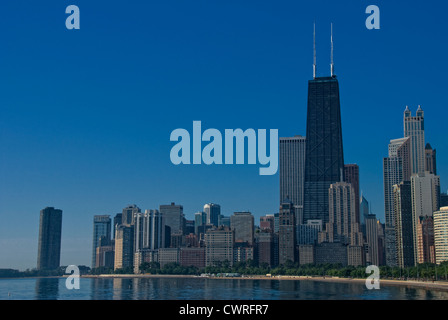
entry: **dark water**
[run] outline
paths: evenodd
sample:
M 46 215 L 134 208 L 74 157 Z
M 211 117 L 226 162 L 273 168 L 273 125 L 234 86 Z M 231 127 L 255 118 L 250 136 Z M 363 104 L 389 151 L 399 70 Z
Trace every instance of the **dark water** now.
M 68 290 L 65 285 L 66 280 L 61 278 L 42 278 L 38 279 L 0 279 L 0 300 L 38 300 L 42 299 L 59 300 L 238 300 L 342 300 L 448 300 L 448 292 L 405 287 L 381 285 L 381 290 L 368 290 L 363 284 L 353 283 L 335 283 L 300 280 L 264 280 L 230 279 L 182 278 L 130 278 L 126 279 L 118 278 L 112 279 L 80 278 L 80 290 Z

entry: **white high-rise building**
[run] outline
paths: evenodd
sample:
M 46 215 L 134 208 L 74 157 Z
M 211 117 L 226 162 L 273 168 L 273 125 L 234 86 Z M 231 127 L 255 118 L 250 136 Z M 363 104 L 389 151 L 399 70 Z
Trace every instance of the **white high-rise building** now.
M 207 224 L 210 224 L 215 226 L 219 226 L 219 217 L 221 214 L 221 209 L 220 205 L 212 203 L 209 203 L 204 205 L 204 211 L 206 215 Z
M 424 173 L 425 169 L 425 144 L 424 121 L 424 113 L 420 106 L 419 106 L 415 116 L 412 116 L 411 112 L 407 106 L 404 115 L 404 137 L 411 137 L 411 152 L 410 156 L 411 162 L 411 170 L 412 174 Z
M 438 211 L 434 212 L 434 230 L 436 262 L 438 264 L 445 261 L 448 261 L 448 207 L 443 207 Z
M 165 247 L 165 226 L 163 217 L 161 213 L 157 210 L 145 210 L 145 213 L 136 213 L 134 217 L 135 224 L 134 225 L 135 230 L 134 235 L 134 252 L 142 249 L 149 249 L 154 250 Z
M 280 138 L 280 151 L 279 160 L 280 182 L 280 201 L 284 201 L 287 197 L 292 202 L 295 208 L 296 217 L 295 220 L 297 225 L 304 223 L 303 218 L 303 208 L 304 186 L 305 154 L 306 138 L 302 136 L 294 136 L 296 137 Z
M 435 211 L 439 210 L 440 177 L 427 172 L 426 173 L 416 174 L 411 177 L 412 212 L 414 236 L 414 255 L 417 264 L 418 253 L 417 230 L 418 223 L 421 216 L 424 217 L 432 216 Z
M 397 266 L 397 261 L 396 242 L 395 225 L 396 219 L 394 211 L 394 185 L 397 185 L 404 181 L 409 181 L 412 170 L 411 169 L 410 152 L 411 154 L 411 138 L 406 137 L 403 138 L 391 140 L 388 147 L 388 158 L 383 158 L 383 173 L 384 189 L 385 211 L 385 233 L 386 255 L 386 264 L 389 266 Z

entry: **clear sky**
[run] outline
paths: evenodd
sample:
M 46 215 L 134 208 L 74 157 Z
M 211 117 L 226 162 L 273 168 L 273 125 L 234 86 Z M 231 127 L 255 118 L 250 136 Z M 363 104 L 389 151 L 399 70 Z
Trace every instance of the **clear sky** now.
M 359 164 L 362 192 L 372 204 L 372 210 L 384 221 L 382 158 L 387 156 L 388 140 L 403 137 L 403 112 L 407 104 L 414 113 L 420 103 L 425 113 L 426 139 L 437 151 L 438 168 L 443 190 L 448 189 L 448 144 L 446 130 L 447 55 L 446 16 L 448 5 L 441 1 L 351 1 L 259 1 L 240 0 L 144 1 L 27 1 L 7 0 L 0 4 L 0 268 L 32 268 L 36 267 L 39 211 L 49 205 L 63 210 L 62 250 L 61 264 L 90 265 L 93 216 L 99 214 L 114 215 L 127 205 L 136 203 L 141 209 L 157 209 L 160 204 L 180 203 L 188 220 L 208 202 L 220 203 L 224 215 L 249 210 L 257 217 L 279 211 L 279 176 L 259 176 L 259 165 L 175 166 L 170 162 L 170 132 L 179 127 L 191 131 L 193 120 L 201 120 L 204 128 L 229 129 L 279 129 L 279 136 L 306 135 L 307 82 L 312 78 L 312 24 L 316 20 L 318 76 L 327 76 L 330 71 L 330 23 L 334 22 L 335 68 L 340 85 L 345 162 Z M 367 30 L 365 9 L 372 3 L 381 8 L 381 30 Z M 81 30 L 67 30 L 65 8 L 72 4 L 78 5 L 81 13 Z

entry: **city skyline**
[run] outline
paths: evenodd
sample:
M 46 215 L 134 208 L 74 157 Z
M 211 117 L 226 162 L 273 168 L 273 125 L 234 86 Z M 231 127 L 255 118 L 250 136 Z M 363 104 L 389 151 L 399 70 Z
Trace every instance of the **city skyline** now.
M 258 223 L 259 216 L 279 212 L 278 176 L 258 177 L 257 166 L 237 166 L 178 168 L 169 163 L 169 132 L 178 127 L 184 127 L 194 119 L 202 120 L 207 127 L 280 128 L 279 137 L 306 136 L 306 83 L 311 77 L 313 22 L 317 16 L 318 75 L 329 75 L 329 24 L 334 21 L 335 61 L 341 86 L 341 106 L 345 162 L 358 164 L 360 171 L 360 190 L 369 202 L 373 213 L 384 222 L 381 158 L 387 156 L 387 142 L 402 135 L 401 118 L 407 104 L 413 113 L 420 104 L 425 111 L 426 139 L 437 152 L 441 189 L 446 192 L 448 167 L 445 163 L 448 147 L 443 131 L 443 121 L 446 117 L 443 94 L 433 88 L 443 84 L 446 66 L 438 63 L 424 67 L 411 63 L 431 56 L 434 61 L 442 61 L 445 44 L 440 44 L 441 31 L 433 22 L 439 13 L 428 14 L 417 5 L 404 8 L 396 4 L 381 4 L 387 16 L 377 34 L 367 31 L 363 25 L 363 5 L 315 4 L 302 6 L 289 4 L 289 11 L 261 3 L 256 15 L 244 5 L 208 5 L 196 14 L 200 22 L 185 21 L 184 13 L 175 12 L 173 19 L 190 26 L 178 34 L 164 28 L 158 36 L 150 29 L 164 24 L 155 12 L 171 13 L 170 8 L 162 4 L 146 7 L 151 14 L 150 28 L 143 28 L 136 22 L 127 28 L 120 24 L 111 27 L 118 40 L 99 26 L 86 14 L 80 34 L 68 34 L 56 27 L 57 8 L 50 8 L 34 30 L 24 28 L 17 22 L 22 13 L 42 12 L 38 4 L 19 9 L 18 4 L 2 4 L 11 15 L 2 22 L 10 32 L 5 37 L 6 48 L 0 63 L 3 70 L 0 127 L 2 131 L 0 168 L 3 182 L 0 191 L 0 215 L 8 219 L 0 228 L 0 267 L 34 268 L 36 263 L 39 210 L 48 206 L 63 209 L 61 264 L 90 264 L 92 243 L 91 224 L 93 215 L 114 215 L 126 205 L 135 203 L 142 209 L 157 209 L 161 204 L 180 203 L 189 219 L 207 203 L 218 203 L 226 217 L 234 212 L 251 211 Z M 402 26 L 405 18 L 420 14 L 420 22 Z M 86 4 L 82 10 L 99 12 L 99 4 Z M 210 31 L 201 31 L 211 18 L 218 19 Z M 178 4 L 193 16 L 197 7 Z M 129 51 L 117 48 L 117 42 L 130 45 Z M 32 54 L 26 54 L 30 42 L 37 46 Z M 182 57 L 173 51 L 178 45 L 185 53 Z M 227 16 L 233 17 L 236 25 L 228 26 Z M 148 36 L 150 45 L 135 40 Z M 110 8 L 105 14 L 118 15 L 117 9 Z M 62 82 L 72 70 L 73 79 Z M 424 82 L 430 77 L 435 79 L 430 86 Z M 131 31 L 136 31 L 130 40 L 125 40 Z M 23 38 L 27 40 L 26 45 L 15 41 Z M 92 78 L 89 67 L 99 76 Z M 211 10 L 212 15 L 207 17 L 204 10 Z M 79 50 L 92 45 L 94 50 Z M 293 117 L 284 117 L 286 112 L 293 113 Z M 208 185 L 214 181 L 219 182 L 212 188 Z M 217 33 L 218 43 L 211 41 Z M 414 49 L 415 40 L 422 45 Z M 353 41 L 360 45 L 352 49 Z M 168 115 L 163 110 L 175 110 Z M 49 74 L 41 79 L 41 72 Z M 160 122 L 151 128 L 151 122 Z

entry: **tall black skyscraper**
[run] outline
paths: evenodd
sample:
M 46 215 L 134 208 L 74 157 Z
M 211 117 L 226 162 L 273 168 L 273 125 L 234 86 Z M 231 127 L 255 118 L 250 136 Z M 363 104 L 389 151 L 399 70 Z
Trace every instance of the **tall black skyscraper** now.
M 56 269 L 60 266 L 61 240 L 62 218 L 62 210 L 56 209 L 52 207 L 47 207 L 40 211 L 39 237 L 38 242 L 38 246 L 37 269 L 44 270 L 42 269 L 47 269 L 51 270 Z
M 341 121 L 339 90 L 339 83 L 335 76 L 316 78 L 309 81 L 308 92 L 308 103 L 307 116 L 305 170 L 304 195 L 304 224 L 309 220 L 322 220 L 323 224 L 329 222 L 329 215 L 328 192 L 330 185 L 343 180 L 344 164 Z

